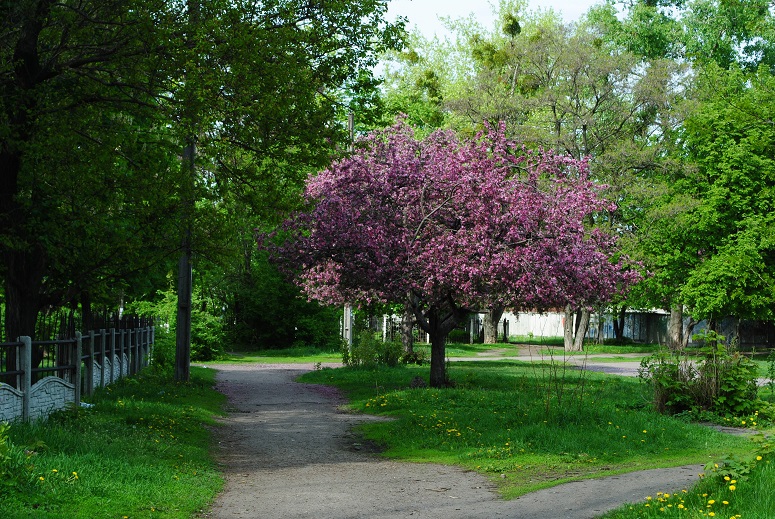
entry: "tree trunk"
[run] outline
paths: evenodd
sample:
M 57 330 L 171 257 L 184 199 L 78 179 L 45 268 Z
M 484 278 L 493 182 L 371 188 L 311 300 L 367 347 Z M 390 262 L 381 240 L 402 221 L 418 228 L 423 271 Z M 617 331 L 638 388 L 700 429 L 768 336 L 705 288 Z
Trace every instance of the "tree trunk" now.
M 448 380 L 446 372 L 445 344 L 447 334 L 443 334 L 439 332 L 430 332 L 431 345 L 430 382 L 430 387 L 439 388 L 448 386 Z
M 35 250 L 27 251 L 9 251 L 3 254 L 6 274 L 5 293 L 5 332 L 7 341 L 14 341 L 20 336 L 26 336 L 35 337 L 35 326 L 40 308 L 40 292 L 44 278 L 45 264 L 44 253 L 40 247 Z
M 591 314 L 590 310 L 586 309 L 579 310 L 577 315 L 569 304 L 565 307 L 564 338 L 564 347 L 565 351 L 574 352 L 583 350 L 583 341 L 589 325 Z
M 597 333 L 597 340 L 598 344 L 602 345 L 605 343 L 604 334 L 605 313 L 603 307 L 600 307 L 598 312 Z
M 45 261 L 42 249 L 32 251 L 7 251 L 2 256 L 5 269 L 5 340 L 9 342 L 15 341 L 21 336 L 28 336 L 35 340 L 35 329 L 40 306 L 40 293 L 45 271 Z M 10 348 L 5 358 L 7 371 L 15 371 L 17 362 L 16 349 Z M 34 368 L 38 367 L 42 358 L 42 353 L 36 349 L 32 353 Z
M 683 348 L 687 347 L 693 333 L 694 328 L 698 322 L 694 320 L 695 319 L 690 317 L 689 321 L 684 331 L 683 342 Z
M 580 313 L 580 317 L 577 324 L 575 337 L 573 347 L 573 351 L 583 351 L 583 342 L 588 330 L 591 316 L 591 311 L 588 309 L 582 309 Z
M 403 348 L 406 354 L 414 354 L 413 345 L 414 344 L 413 337 L 413 333 L 414 317 L 410 307 L 408 304 L 405 308 L 401 325 L 401 335 Z
M 680 350 L 684 348 L 683 331 L 683 304 L 673 304 L 670 308 L 670 312 L 668 328 L 668 347 L 672 350 Z
M 82 290 L 80 294 L 81 308 L 81 331 L 84 333 L 95 328 L 91 300 L 91 293 L 87 290 Z
M 573 338 L 574 324 L 574 318 L 575 314 L 573 310 L 569 304 L 565 308 L 563 325 L 564 331 L 564 349 L 571 352 L 574 344 Z
M 433 305 L 425 311 L 419 306 L 419 301 L 415 300 L 412 305 L 412 309 L 420 327 L 429 334 L 431 346 L 430 387 L 439 388 L 448 386 L 448 380 L 446 370 L 446 359 L 445 355 L 446 339 L 452 329 L 465 318 L 467 312 L 456 307 L 452 304 L 443 308 Z
M 624 337 L 624 330 L 627 305 L 623 305 L 619 308 L 614 307 L 613 323 L 615 340 L 618 342 L 622 341 Z
M 176 381 L 188 381 L 190 376 L 191 327 L 192 305 L 192 248 L 193 192 L 195 169 L 195 145 L 192 138 L 187 144 L 183 152 L 183 176 L 182 197 L 183 211 L 182 218 L 183 234 L 181 240 L 181 253 L 178 266 L 176 338 L 175 370 L 174 377 Z
M 497 330 L 498 324 L 504 312 L 505 308 L 499 305 L 497 305 L 488 309 L 488 310 L 485 314 L 483 322 L 484 332 L 484 344 L 493 344 L 497 343 L 498 336 L 497 335 Z

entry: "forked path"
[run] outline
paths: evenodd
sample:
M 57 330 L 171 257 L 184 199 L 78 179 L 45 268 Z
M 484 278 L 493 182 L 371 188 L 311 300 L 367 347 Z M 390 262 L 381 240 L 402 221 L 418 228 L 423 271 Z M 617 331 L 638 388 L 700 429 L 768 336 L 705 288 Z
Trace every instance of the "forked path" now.
M 217 432 L 219 443 L 216 454 L 226 476 L 226 487 L 205 517 L 213 519 L 283 519 L 304 518 L 327 519 L 363 518 L 374 519 L 417 518 L 429 519 L 482 518 L 523 518 L 578 519 L 593 518 L 625 502 L 636 502 L 659 491 L 676 491 L 692 485 L 703 468 L 699 465 L 647 471 L 565 484 L 508 501 L 500 499 L 487 479 L 476 473 L 442 465 L 398 462 L 382 459 L 352 432 L 353 426 L 377 418 L 340 412 L 336 409 L 343 401 L 336 391 L 327 387 L 295 383 L 295 379 L 312 365 L 218 365 L 217 388 L 229 397 L 230 413 Z

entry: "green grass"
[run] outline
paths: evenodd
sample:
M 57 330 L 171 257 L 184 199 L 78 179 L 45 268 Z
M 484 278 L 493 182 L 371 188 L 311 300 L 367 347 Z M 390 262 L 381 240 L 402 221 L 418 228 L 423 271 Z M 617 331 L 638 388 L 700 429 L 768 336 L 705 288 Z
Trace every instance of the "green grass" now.
M 395 417 L 393 421 L 363 425 L 363 432 L 370 439 L 384 446 L 386 456 L 408 460 L 454 464 L 489 475 L 507 498 L 575 479 L 691 463 L 706 463 L 730 453 L 744 455 L 752 450 L 751 440 L 720 433 L 710 428 L 658 414 L 648 409 L 644 386 L 636 379 L 565 369 L 559 364 L 494 361 L 486 363 L 453 362 L 448 369 L 457 387 L 446 389 L 409 389 L 413 377 L 427 377 L 427 368 L 405 367 L 390 369 L 323 369 L 302 376 L 304 382 L 331 384 L 341 388 L 348 394 L 353 410 Z
M 327 363 L 334 362 L 342 363 L 342 354 L 338 352 L 325 351 L 312 347 L 298 347 L 294 348 L 282 349 L 261 350 L 250 352 L 230 352 L 212 363 L 310 363 L 323 362 Z
M 225 397 L 213 390 L 214 371 L 193 367 L 191 371 L 191 382 L 186 384 L 173 383 L 147 371 L 136 377 L 125 379 L 98 393 L 92 400 L 94 407 L 87 409 L 73 409 L 55 414 L 46 422 L 12 425 L 8 436 L 18 455 L 19 466 L 14 467 L 14 483 L 0 482 L 0 515 L 3 519 L 36 518 L 188 518 L 206 506 L 223 486 L 209 453 L 214 416 L 220 413 Z
M 524 335 L 509 335 L 509 343 L 516 344 L 542 345 L 559 346 L 563 346 L 564 342 L 564 338 L 561 336 L 546 336 Z
M 772 519 L 775 508 L 775 494 L 772 490 L 775 479 L 775 454 L 764 454 L 758 461 L 752 461 L 750 473 L 741 477 L 727 474 L 723 467 L 711 469 L 697 486 L 675 494 L 663 493 L 646 497 L 641 503 L 625 505 L 603 516 L 606 519 L 704 518 L 713 517 L 721 518 L 760 519 Z
M 518 354 L 518 347 L 514 344 L 500 343 L 492 344 L 472 343 L 474 344 L 464 343 L 447 343 L 445 350 L 445 355 L 449 358 L 476 357 L 482 354 L 487 354 L 491 356 L 514 356 Z M 430 345 L 426 343 L 415 343 L 414 347 L 415 351 L 424 351 L 426 354 L 426 358 L 430 358 Z

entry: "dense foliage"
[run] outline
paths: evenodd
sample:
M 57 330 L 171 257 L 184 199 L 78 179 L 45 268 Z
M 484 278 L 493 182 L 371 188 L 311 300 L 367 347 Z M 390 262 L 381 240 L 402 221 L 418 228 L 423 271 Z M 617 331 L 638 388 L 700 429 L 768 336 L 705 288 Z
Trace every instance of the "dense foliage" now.
M 152 299 L 164 288 L 180 249 L 190 249 L 200 272 L 220 270 L 225 275 L 241 268 L 240 237 L 259 224 L 271 224 L 279 212 L 295 205 L 305 173 L 324 166 L 333 152 L 348 138 L 343 122 L 347 110 L 369 115 L 376 83 L 371 73 L 379 52 L 396 44 L 402 24 L 385 24 L 386 1 L 274 2 L 239 1 L 171 2 L 160 0 L 21 0 L 2 3 L 0 26 L 0 268 L 7 311 L 4 320 L 5 336 L 34 335 L 36 317 L 42 308 L 81 305 L 85 316 L 93 303 L 117 308 L 123 300 Z
M 359 142 L 355 153 L 308 179 L 306 197 L 312 208 L 286 221 L 280 234 L 263 240 L 310 297 L 326 302 L 365 301 L 409 303 L 421 328 L 431 335 L 431 385 L 444 385 L 444 339 L 470 309 L 491 303 L 534 308 L 596 304 L 612 297 L 636 279 L 621 260 L 614 259 L 615 238 L 596 229 L 588 230 L 584 222 L 596 212 L 611 206 L 600 197 L 598 188 L 587 177 L 586 162 L 551 153 L 532 153 L 504 137 L 503 128 L 493 128 L 474 139 L 460 140 L 451 132 L 436 132 L 418 141 L 409 126 L 401 122 L 386 130 L 374 132 Z

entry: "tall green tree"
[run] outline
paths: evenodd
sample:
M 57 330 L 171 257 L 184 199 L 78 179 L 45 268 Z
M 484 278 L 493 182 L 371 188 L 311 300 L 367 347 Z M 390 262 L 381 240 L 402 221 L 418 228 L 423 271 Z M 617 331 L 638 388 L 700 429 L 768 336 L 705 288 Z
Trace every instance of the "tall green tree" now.
M 720 263 L 750 260 L 751 249 L 724 246 L 725 260 L 711 252 L 735 234 L 734 217 L 720 217 L 725 223 L 714 228 L 705 224 L 710 220 L 700 214 L 713 214 L 715 193 L 723 192 L 734 198 L 746 198 L 739 187 L 748 182 L 758 183 L 760 175 L 743 166 L 737 176 L 754 176 L 735 188 L 729 183 L 714 185 L 724 176 L 707 176 L 709 171 L 730 167 L 716 160 L 732 151 L 723 149 L 723 133 L 728 137 L 748 133 L 742 117 L 730 117 L 729 108 L 759 89 L 755 80 L 746 88 L 739 74 L 772 69 L 773 43 L 773 17 L 765 0 L 748 2 L 711 0 L 659 1 L 624 2 L 624 9 L 618 13 L 613 2 L 592 9 L 590 18 L 599 28 L 604 38 L 630 50 L 644 59 L 666 58 L 690 64 L 690 72 L 684 76 L 682 90 L 688 101 L 678 113 L 690 118 L 681 130 L 668 136 L 673 145 L 668 147 L 666 169 L 667 189 L 659 192 L 650 206 L 644 206 L 634 226 L 641 241 L 633 242 L 632 255 L 639 258 L 653 275 L 632 291 L 633 304 L 670 308 L 670 343 L 675 346 L 685 344 L 697 319 L 719 315 L 723 306 L 730 313 L 733 308 L 719 292 L 729 293 L 732 287 L 718 278 Z M 753 316 L 742 301 L 754 295 L 738 289 L 739 305 L 735 312 Z M 714 123 L 710 114 L 724 115 L 725 125 Z M 688 327 L 684 330 L 683 322 L 686 309 L 689 313 Z M 750 280 L 740 280 L 748 286 L 758 285 Z M 716 275 L 715 285 L 706 283 Z M 740 207 L 751 206 L 743 199 Z M 739 90 L 730 86 L 730 80 Z
M 383 23 L 385 1 L 287 2 L 222 1 L 202 2 L 193 23 L 184 3 L 159 0 L 64 0 L 24 0 L 4 3 L 0 40 L 0 243 L 6 310 L 6 336 L 33 335 L 35 317 L 44 304 L 60 304 L 66 297 L 53 292 L 96 292 L 97 285 L 131 287 L 139 278 L 137 270 L 155 264 L 166 270 L 180 245 L 180 215 L 188 200 L 194 200 L 192 239 L 194 253 L 218 256 L 226 235 L 210 231 L 224 227 L 211 219 L 224 216 L 214 210 L 231 190 L 244 194 L 246 200 L 274 197 L 285 200 L 310 167 L 322 166 L 346 138 L 341 116 L 354 104 L 365 105 L 376 83 L 368 79 L 378 51 L 396 41 L 400 27 Z M 185 139 L 195 140 L 198 152 L 194 175 L 177 165 Z M 98 201 L 76 206 L 74 189 L 82 189 Z M 71 236 L 100 255 L 96 260 L 68 240 Z
M 699 103 L 696 109 L 686 121 L 684 137 L 689 158 L 697 167 L 697 174 L 683 188 L 702 202 L 693 210 L 695 231 L 702 239 L 696 267 L 690 272 L 681 290 L 694 316 L 707 319 L 719 319 L 727 315 L 750 319 L 772 319 L 775 300 L 775 243 L 772 238 L 775 226 L 775 132 L 770 114 L 775 110 L 775 79 L 764 66 L 756 74 L 747 74 L 739 69 L 726 70 L 710 66 L 698 79 L 697 95 Z
M 506 122 L 509 132 L 530 146 L 556 150 L 577 159 L 588 158 L 591 172 L 596 180 L 608 186 L 608 195 L 618 207 L 588 223 L 620 232 L 628 230 L 632 220 L 661 181 L 655 174 L 664 153 L 665 136 L 674 134 L 676 121 L 670 109 L 678 93 L 673 81 L 680 71 L 680 65 L 665 59 L 646 60 L 600 35 L 600 26 L 589 22 L 566 26 L 554 12 L 530 13 L 521 2 L 502 2 L 499 26 L 492 32 L 468 32 L 468 47 L 473 73 L 462 79 L 453 93 L 447 95 L 447 107 L 462 121 L 502 120 Z M 583 306 L 577 309 L 566 308 L 566 323 L 578 323 L 566 331 L 566 348 L 580 349 L 592 308 Z
M 123 277 L 120 256 L 128 244 L 151 236 L 143 233 L 158 227 L 150 223 L 157 203 L 166 204 L 154 186 L 165 181 L 169 162 L 160 151 L 168 142 L 156 115 L 154 98 L 162 83 L 155 54 L 154 19 L 162 2 L 114 0 L 102 2 L 53 2 L 46 0 L 25 0 L 4 3 L 0 34 L 0 194 L 0 268 L 4 281 L 6 336 L 33 335 L 37 313 L 45 305 L 66 304 L 72 292 L 93 291 L 101 279 L 104 288 L 110 278 Z

